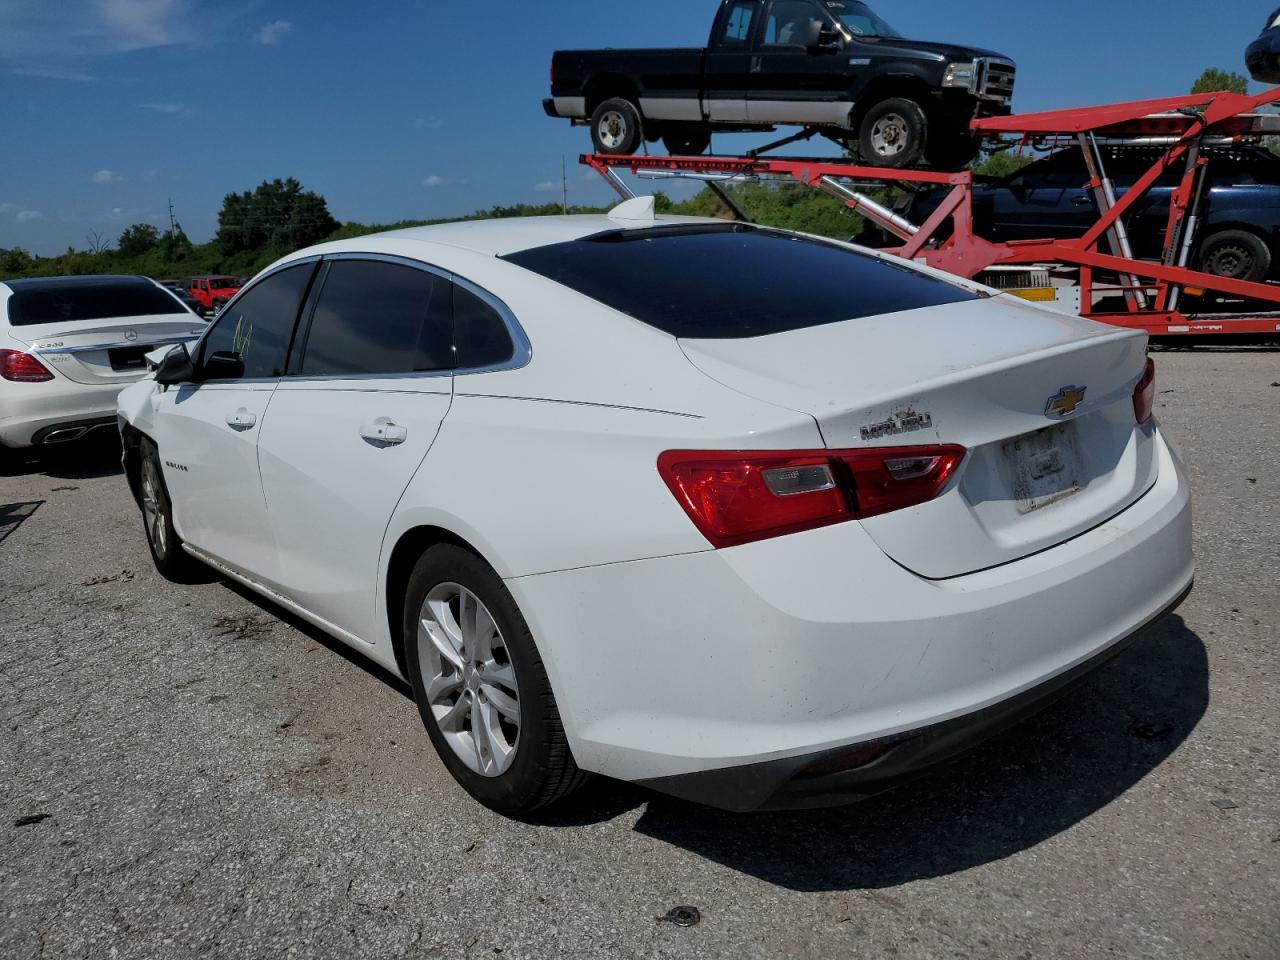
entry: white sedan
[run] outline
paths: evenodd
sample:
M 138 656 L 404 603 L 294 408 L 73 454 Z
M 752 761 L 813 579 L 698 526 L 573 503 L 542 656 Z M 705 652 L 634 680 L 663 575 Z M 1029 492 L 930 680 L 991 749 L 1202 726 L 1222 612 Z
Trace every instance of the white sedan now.
M 198 561 L 274 600 L 411 682 L 426 728 L 446 768 L 478 801 L 510 814 L 558 801 L 594 772 L 733 810 L 848 802 L 895 785 L 1048 702 L 1183 599 L 1193 580 L 1189 491 L 1184 467 L 1152 417 L 1154 374 L 1142 334 L 1040 310 L 1021 300 L 841 243 L 743 224 L 655 217 L 644 199 L 602 216 L 475 222 L 402 231 L 312 247 L 280 261 L 244 288 L 191 354 L 179 347 L 119 401 L 129 475 L 160 572 L 183 580 Z
M 97 429 L 116 429 L 116 399 L 122 387 L 147 375 L 146 354 L 164 345 L 196 341 L 207 326 L 167 290 L 145 277 L 98 276 L 0 281 L 0 459 L 10 450 L 68 442 Z

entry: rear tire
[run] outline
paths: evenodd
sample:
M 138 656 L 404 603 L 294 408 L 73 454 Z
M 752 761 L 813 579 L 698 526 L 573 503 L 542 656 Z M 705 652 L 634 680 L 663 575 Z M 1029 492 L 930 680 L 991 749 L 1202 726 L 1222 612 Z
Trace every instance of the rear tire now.
M 858 144 L 860 160 L 867 165 L 898 169 L 914 167 L 920 164 L 924 157 L 928 138 L 928 121 L 924 111 L 918 103 L 905 98 L 891 98 L 875 105 L 866 113 L 860 125 Z
M 140 455 L 138 489 L 146 539 L 157 571 L 169 582 L 184 584 L 200 582 L 208 579 L 208 570 L 182 548 L 182 542 L 173 524 L 172 505 L 164 480 L 157 448 L 149 438 L 143 438 L 140 444 Z
M 601 103 L 592 114 L 591 131 L 593 144 L 597 153 L 612 155 L 633 155 L 644 139 L 642 128 L 642 121 L 637 107 L 625 98 L 610 98 Z
M 1260 237 L 1246 230 L 1224 230 L 1209 236 L 1201 245 L 1200 261 L 1204 272 L 1232 279 L 1253 282 L 1264 282 L 1270 274 L 1273 257 L 1270 248 Z
M 968 132 L 942 128 L 935 124 L 930 127 L 925 153 L 925 158 L 932 167 L 949 172 L 962 170 L 978 156 L 980 149 L 980 140 Z
M 506 816 L 524 816 L 564 799 L 588 780 L 572 757 L 545 667 L 523 615 L 497 573 L 475 554 L 449 543 L 430 547 L 416 564 L 407 586 L 403 625 L 406 665 L 422 720 L 442 762 L 457 782 L 480 803 Z
M 700 124 L 677 124 L 671 126 L 663 135 L 664 146 L 670 154 L 681 156 L 698 156 L 704 154 L 710 146 L 712 134 L 710 128 Z

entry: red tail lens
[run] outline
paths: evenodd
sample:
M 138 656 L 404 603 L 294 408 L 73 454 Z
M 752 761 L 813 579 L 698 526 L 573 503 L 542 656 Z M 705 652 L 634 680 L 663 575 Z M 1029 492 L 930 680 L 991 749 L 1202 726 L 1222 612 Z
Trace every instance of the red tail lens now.
M 53 374 L 34 357 L 28 354 L 17 351 L 5 349 L 0 349 L 0 377 L 7 380 L 17 382 L 46 382 L 54 379 Z
M 1153 414 L 1155 398 L 1155 365 L 1153 360 L 1149 358 L 1147 362 L 1146 370 L 1135 391 L 1133 401 L 1136 420 L 1138 424 L 1143 424 L 1150 420 Z
M 888 513 L 935 499 L 945 487 L 963 460 L 965 449 L 957 446 L 936 446 L 849 452 L 840 457 L 851 471 L 858 517 L 865 518 Z
M 702 534 L 718 549 L 886 513 L 936 499 L 963 460 L 966 450 L 955 445 L 848 451 L 744 452 L 673 451 L 662 454 L 657 464 L 661 476 Z

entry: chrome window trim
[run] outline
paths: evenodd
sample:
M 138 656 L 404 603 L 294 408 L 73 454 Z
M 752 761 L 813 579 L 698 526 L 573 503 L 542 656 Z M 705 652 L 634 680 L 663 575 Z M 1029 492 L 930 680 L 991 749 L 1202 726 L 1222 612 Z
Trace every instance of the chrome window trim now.
M 354 260 L 384 262 L 424 271 L 466 289 L 494 309 L 505 325 L 513 342 L 513 356 L 503 363 L 481 367 L 419 372 L 362 374 L 346 374 L 202 381 L 194 386 L 215 385 L 257 385 L 275 383 L 433 379 L 511 371 L 526 367 L 532 360 L 532 345 L 522 326 L 506 303 L 488 290 L 451 271 L 413 258 L 381 253 L 344 252 L 311 256 L 288 261 L 257 277 L 225 305 L 191 349 L 193 358 L 203 348 L 204 342 L 220 320 L 240 298 L 266 280 L 284 270 L 309 263 Z M 308 332 L 312 316 L 307 316 L 305 320 Z

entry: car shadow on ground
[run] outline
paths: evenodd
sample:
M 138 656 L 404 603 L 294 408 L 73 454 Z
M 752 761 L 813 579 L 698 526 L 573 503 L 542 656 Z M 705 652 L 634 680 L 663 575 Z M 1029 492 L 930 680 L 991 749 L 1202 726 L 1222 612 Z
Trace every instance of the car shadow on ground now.
M 1172 616 L 1149 628 L 1144 638 L 1047 710 L 979 747 L 948 766 L 900 789 L 854 806 L 820 811 L 735 815 L 666 798 L 651 799 L 635 830 L 773 884 L 805 892 L 884 888 L 959 872 L 1024 851 L 1075 825 L 1123 795 L 1158 766 L 1190 735 L 1208 706 L 1208 659 L 1202 640 L 1179 617 Z
M 103 429 L 82 440 L 46 447 L 3 452 L 4 456 L 0 463 L 0 477 L 16 477 L 38 475 L 67 480 L 90 480 L 122 474 L 121 448 L 118 436 Z
M 1204 643 L 1174 614 L 1146 629 L 1144 636 L 1046 710 L 985 743 L 950 764 L 892 792 L 852 806 L 821 810 L 736 815 L 676 799 L 630 784 L 599 778 L 560 805 L 526 819 L 535 828 L 569 828 L 599 824 L 644 806 L 635 831 L 779 886 L 806 892 L 886 888 L 916 880 L 948 875 L 1019 853 L 1063 832 L 1117 799 L 1163 763 L 1192 732 L 1209 705 L 1208 660 Z M 228 588 L 412 701 L 411 686 L 285 609 L 234 582 L 224 581 Z
M 33 501 L 4 504 L 0 504 L 0 544 L 39 509 L 46 501 Z

